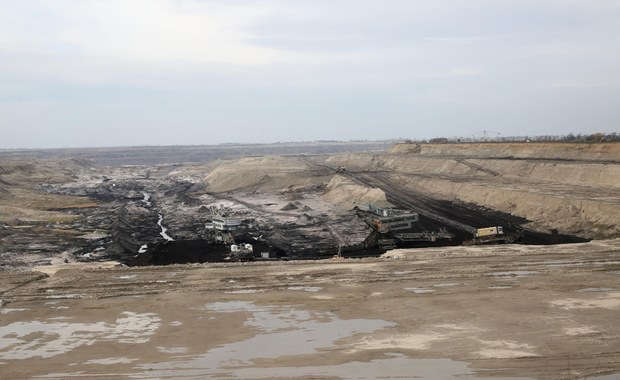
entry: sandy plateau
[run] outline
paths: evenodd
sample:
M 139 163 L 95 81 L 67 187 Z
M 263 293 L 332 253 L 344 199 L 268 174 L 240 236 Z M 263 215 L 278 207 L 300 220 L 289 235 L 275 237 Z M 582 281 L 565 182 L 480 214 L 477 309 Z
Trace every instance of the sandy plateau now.
M 123 378 L 249 378 L 350 379 L 389 378 L 460 379 L 464 378 L 615 379 L 620 370 L 620 287 L 620 239 L 602 242 L 523 248 L 519 246 L 398 250 L 377 258 L 337 260 L 211 264 L 129 268 L 59 268 L 48 276 L 37 272 L 3 273 L 0 288 L 7 303 L 0 310 L 0 365 L 6 378 L 118 377 Z
M 91 159 L 0 159 L 0 378 L 137 378 L 140 379 L 620 379 L 620 144 L 399 144 L 387 151 L 219 159 L 214 162 L 102 166 Z M 358 258 L 332 258 L 339 248 L 360 245 L 370 232 L 353 208 L 368 203 L 409 208 L 431 217 L 419 221 L 434 229 L 442 219 L 459 221 L 447 228 L 457 236 L 451 245 L 373 251 Z M 205 243 L 212 233 L 205 227 L 210 208 L 225 208 L 244 221 L 240 235 L 278 258 L 253 262 L 226 262 Z M 465 232 L 452 229 L 463 223 L 477 228 L 494 225 L 521 232 L 525 244 L 461 246 Z

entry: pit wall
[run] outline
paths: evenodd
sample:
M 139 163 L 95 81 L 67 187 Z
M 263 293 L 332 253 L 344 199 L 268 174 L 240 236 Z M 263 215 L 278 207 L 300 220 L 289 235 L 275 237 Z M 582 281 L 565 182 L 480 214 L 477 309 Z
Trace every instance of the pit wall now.
M 330 166 L 343 166 L 352 171 L 380 171 L 392 176 L 405 186 L 438 199 L 455 200 L 479 204 L 528 219 L 532 222 L 530 227 L 547 233 L 551 228 L 558 229 L 560 233 L 571 234 L 589 238 L 605 238 L 620 237 L 620 144 L 585 144 L 541 143 L 503 144 L 487 143 L 483 144 L 398 144 L 386 154 L 373 154 L 369 153 L 332 156 L 325 161 Z
M 620 162 L 620 143 L 579 144 L 571 143 L 552 143 L 532 142 L 530 143 L 477 143 L 443 144 L 395 144 L 389 152 L 394 153 L 413 153 L 423 155 L 445 156 L 456 155 L 466 157 L 488 158 L 499 157 L 510 157 L 530 159 L 584 160 Z
M 620 237 L 620 205 L 594 200 L 588 200 L 573 198 L 562 195 L 547 194 L 543 192 L 487 186 L 479 183 L 455 182 L 440 179 L 400 178 L 405 186 L 439 198 L 455 200 L 482 205 L 518 216 L 523 217 L 531 221 L 529 227 L 542 232 L 548 232 L 552 229 L 557 229 L 560 233 L 574 235 L 589 238 L 611 238 Z
M 387 171 L 406 174 L 431 175 L 454 177 L 478 178 L 491 180 L 514 180 L 518 182 L 529 181 L 544 183 L 554 183 L 562 185 L 591 186 L 613 189 L 620 189 L 620 164 L 584 162 L 580 161 L 573 162 L 528 160 L 491 159 L 427 156 L 418 154 L 393 153 L 384 155 L 356 154 L 333 156 L 326 160 L 327 165 L 342 166 L 355 170 L 378 171 Z M 486 171 L 467 165 L 469 162 L 488 170 Z

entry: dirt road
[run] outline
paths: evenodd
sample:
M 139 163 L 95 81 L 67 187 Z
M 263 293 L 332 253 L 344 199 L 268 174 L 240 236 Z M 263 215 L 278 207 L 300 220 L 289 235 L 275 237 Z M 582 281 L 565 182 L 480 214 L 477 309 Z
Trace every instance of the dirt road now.
M 620 328 L 617 322 L 620 308 L 620 239 L 571 245 L 539 246 L 458 247 L 391 251 L 379 259 L 188 265 L 162 267 L 89 269 L 77 264 L 47 269 L 49 273 L 4 273 L 0 278 L 0 294 L 6 304 L 0 309 L 0 372 L 8 378 L 52 377 L 177 378 L 289 378 L 307 379 L 424 378 L 526 378 L 549 379 L 616 378 L 620 372 Z

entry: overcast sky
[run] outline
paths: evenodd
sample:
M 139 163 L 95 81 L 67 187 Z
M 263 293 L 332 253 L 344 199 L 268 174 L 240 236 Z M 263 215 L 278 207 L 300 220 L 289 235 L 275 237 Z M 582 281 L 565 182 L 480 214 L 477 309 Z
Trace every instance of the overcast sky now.
M 205 144 L 228 142 L 257 142 L 481 136 L 483 129 L 502 136 L 608 132 L 620 132 L 620 0 L 391 0 L 375 1 L 353 0 L 220 0 L 0 0 L 0 148 Z

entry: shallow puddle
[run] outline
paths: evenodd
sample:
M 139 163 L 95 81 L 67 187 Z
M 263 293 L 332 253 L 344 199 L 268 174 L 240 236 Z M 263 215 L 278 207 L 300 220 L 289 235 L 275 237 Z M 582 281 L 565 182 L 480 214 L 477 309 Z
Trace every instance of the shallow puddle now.
M 615 373 L 617 374 L 611 374 L 599 376 L 592 377 L 588 377 L 585 379 L 590 380 L 620 380 L 620 373 Z
M 406 288 L 404 289 L 408 291 L 416 294 L 420 294 L 436 292 L 435 291 L 434 289 L 423 288 L 411 287 L 410 288 Z
M 259 330 L 257 334 L 250 338 L 211 349 L 204 354 L 189 359 L 140 365 L 145 371 L 145 376 L 170 377 L 196 376 L 200 374 L 219 374 L 234 375 L 238 369 L 250 367 L 255 359 L 277 359 L 282 357 L 312 354 L 321 350 L 334 348 L 337 341 L 358 334 L 368 334 L 387 327 L 395 326 L 395 323 L 382 320 L 372 320 L 360 319 L 342 320 L 330 312 L 316 312 L 296 309 L 286 306 L 260 306 L 250 302 L 232 301 L 230 302 L 218 302 L 205 305 L 202 310 L 220 313 L 251 313 L 243 324 Z M 248 378 L 245 373 L 239 378 Z
M 106 365 L 125 364 L 129 364 L 139 359 L 121 358 L 104 358 L 102 359 L 92 359 L 85 362 L 83 363 L 86 364 Z
M 110 341 L 131 344 L 146 343 L 159 327 L 161 319 L 152 313 L 140 313 L 125 312 L 113 323 L 100 322 L 86 323 L 71 323 L 61 319 L 48 319 L 44 321 L 35 320 L 31 321 L 15 322 L 5 326 L 0 326 L 0 359 L 10 360 L 31 358 L 36 357 L 47 358 L 66 353 L 79 347 L 89 345 L 97 341 Z
M 408 270 L 404 271 L 393 271 L 392 274 L 397 276 L 401 276 L 411 274 L 415 272 L 413 271 Z
M 585 288 L 577 290 L 577 292 L 606 292 L 611 291 L 614 289 L 608 288 L 604 288 L 600 287 L 602 288 Z
M 44 298 L 47 299 L 78 299 L 83 298 L 83 295 L 81 294 L 63 294 L 59 295 L 48 295 Z M 48 292 L 53 292 L 53 289 L 49 289 Z
M 121 279 L 133 279 L 137 277 L 138 276 L 134 274 L 132 275 L 123 275 L 114 277 L 114 278 Z
M 468 368 L 468 363 L 446 359 L 412 359 L 401 354 L 393 354 L 392 358 L 362 362 L 356 361 L 338 365 L 332 365 L 317 367 L 291 367 L 269 368 L 247 368 L 238 370 L 233 373 L 227 373 L 231 378 L 240 379 L 275 378 L 289 378 L 305 376 L 322 377 L 359 380 L 364 379 L 424 379 L 428 380 L 443 379 L 471 379 L 477 377 L 474 371 Z M 520 379 L 525 380 L 525 378 L 501 378 L 501 380 L 515 380 Z M 489 380 L 500 380 L 500 378 L 490 377 L 483 377 Z
M 240 289 L 242 290 L 226 291 L 223 293 L 232 294 L 248 294 L 261 293 L 265 291 L 262 289 Z
M 441 284 L 436 284 L 432 286 L 435 287 L 442 288 L 445 287 L 451 287 L 460 286 L 464 284 L 462 283 L 439 283 Z
M 294 287 L 289 287 L 286 289 L 296 291 L 315 292 L 319 292 L 322 288 L 321 287 L 301 286 L 292 286 Z
M 26 308 L 1 308 L 0 310 L 0 314 L 6 314 L 15 312 L 19 312 L 29 310 Z
M 514 287 L 511 285 L 492 285 L 487 288 L 489 289 L 510 289 Z

